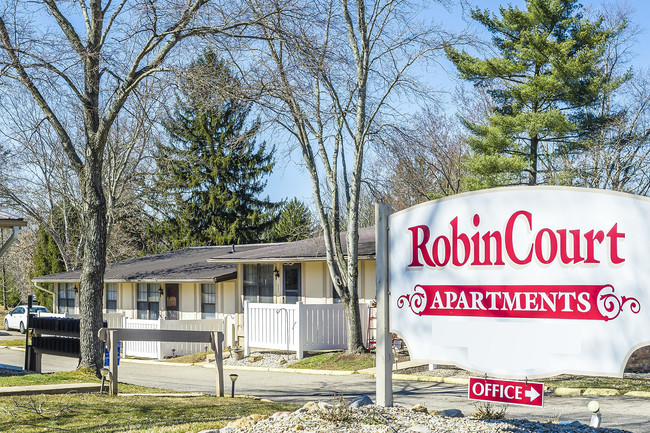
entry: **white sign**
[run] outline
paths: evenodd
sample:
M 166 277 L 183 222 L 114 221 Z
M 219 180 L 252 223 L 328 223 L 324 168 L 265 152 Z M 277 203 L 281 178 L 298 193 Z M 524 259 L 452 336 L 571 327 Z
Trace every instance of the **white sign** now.
M 414 359 L 454 364 L 473 371 L 504 377 L 541 377 L 563 373 L 622 376 L 626 361 L 633 351 L 650 343 L 650 200 L 636 196 L 589 189 L 542 187 L 497 189 L 459 195 L 423 204 L 391 215 L 389 226 L 389 260 L 392 328 L 404 338 Z

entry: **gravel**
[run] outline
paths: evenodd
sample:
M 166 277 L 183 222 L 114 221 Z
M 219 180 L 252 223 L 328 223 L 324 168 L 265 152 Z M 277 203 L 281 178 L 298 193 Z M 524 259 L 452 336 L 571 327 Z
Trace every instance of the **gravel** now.
M 240 360 L 235 360 L 232 356 L 223 360 L 225 366 L 245 366 L 269 368 L 287 368 L 297 361 L 295 354 L 283 354 L 268 352 L 261 353 L 259 352 L 252 352 L 249 357 L 245 357 Z M 261 360 L 252 363 L 249 359 L 253 359 L 257 356 L 262 356 Z
M 283 433 L 294 432 L 317 433 L 390 433 L 404 432 L 409 433 L 492 433 L 507 432 L 511 433 L 526 432 L 565 433 L 596 432 L 608 433 L 625 432 L 622 430 L 604 428 L 596 430 L 586 425 L 577 422 L 564 424 L 544 423 L 516 419 L 496 420 L 482 420 L 466 417 L 445 417 L 414 411 L 401 407 L 386 408 L 374 405 L 363 406 L 355 410 L 335 405 L 333 410 L 331 405 L 320 403 L 307 403 L 313 407 L 307 410 L 307 405 L 293 413 L 279 413 L 246 427 L 246 419 L 239 420 L 220 430 L 220 433 Z M 314 411 L 314 405 L 320 408 Z M 343 420 L 343 416 L 349 419 Z

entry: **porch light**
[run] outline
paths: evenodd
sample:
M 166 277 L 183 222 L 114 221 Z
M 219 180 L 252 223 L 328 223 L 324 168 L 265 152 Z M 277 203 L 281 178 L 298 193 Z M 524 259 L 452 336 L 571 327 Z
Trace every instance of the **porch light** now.
M 163 295 L 163 291 L 162 287 L 160 288 L 159 289 L 159 294 L 161 298 Z
M 230 374 L 229 376 L 231 380 L 232 383 L 231 398 L 234 398 L 235 385 L 236 379 L 237 381 L 238 375 L 236 374 Z
M 274 266 L 274 272 L 273 270 L 274 276 L 276 279 L 279 278 L 280 274 L 277 268 L 277 267 Z

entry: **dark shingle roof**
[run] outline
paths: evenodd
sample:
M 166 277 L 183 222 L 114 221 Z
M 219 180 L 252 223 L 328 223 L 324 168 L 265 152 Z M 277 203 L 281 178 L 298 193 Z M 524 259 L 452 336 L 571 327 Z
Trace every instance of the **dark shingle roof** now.
M 305 240 L 281 243 L 264 246 L 249 250 L 236 249 L 235 253 L 212 257 L 208 262 L 215 263 L 245 263 L 260 262 L 283 261 L 317 261 L 324 260 L 326 256 L 324 241 L 322 237 L 318 237 Z M 358 253 L 360 259 L 369 259 L 375 257 L 375 227 L 359 228 L 359 249 Z M 342 232 L 341 236 L 343 248 L 343 253 L 347 254 L 345 239 L 346 234 Z
M 23 218 L 15 216 L 4 211 L 0 211 L 0 228 L 14 227 L 19 226 L 26 226 L 27 222 Z
M 236 278 L 236 266 L 232 264 L 207 263 L 208 258 L 224 255 L 232 250 L 232 246 L 210 246 L 208 247 L 195 247 L 126 260 L 108 265 L 104 278 L 105 282 L 118 281 L 221 281 Z M 80 271 L 71 271 L 34 278 L 33 281 L 46 283 L 51 282 L 77 282 L 80 278 Z M 236 250 L 243 251 L 259 248 L 260 244 L 237 246 Z

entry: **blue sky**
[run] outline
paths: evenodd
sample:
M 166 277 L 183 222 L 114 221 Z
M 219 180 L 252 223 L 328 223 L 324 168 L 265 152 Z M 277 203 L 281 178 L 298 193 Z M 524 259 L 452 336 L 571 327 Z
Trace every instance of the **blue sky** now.
M 278 144 L 274 173 L 269 177 L 266 192 L 273 200 L 291 199 L 295 197 L 307 203 L 313 203 L 311 181 L 307 172 L 302 166 L 301 155 L 297 150 L 289 152 L 283 139 Z M 648 39 L 650 28 L 650 0 L 628 0 L 625 4 L 636 11 L 632 16 L 632 24 L 641 27 L 642 33 L 638 36 L 638 40 L 633 49 L 635 56 L 633 63 L 633 67 L 646 70 L 650 69 L 650 51 L 644 41 Z M 459 5 L 447 10 L 439 6 L 433 6 L 430 11 L 432 21 L 443 23 L 447 30 L 460 31 L 469 25 L 475 34 L 486 40 L 490 39 L 490 34 L 477 24 L 473 23 L 467 15 L 468 9 L 463 15 L 463 10 Z M 427 71 L 434 87 L 443 92 L 451 90 L 458 84 L 453 71 L 447 61 L 442 61 L 440 65 L 431 70 Z M 469 0 L 470 6 L 497 12 L 500 5 L 511 4 L 523 9 L 525 0 L 513 0 L 508 2 L 492 0 Z M 597 0 L 583 0 L 582 4 L 587 8 L 592 7 L 598 9 L 602 8 L 603 1 Z M 273 143 L 273 137 L 264 137 L 269 143 Z M 454 110 L 449 99 L 445 105 Z

